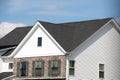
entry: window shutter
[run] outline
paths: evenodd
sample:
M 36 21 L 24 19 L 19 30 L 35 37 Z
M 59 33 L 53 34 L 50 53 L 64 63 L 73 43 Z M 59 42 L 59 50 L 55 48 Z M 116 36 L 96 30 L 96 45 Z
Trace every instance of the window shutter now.
M 42 61 L 42 72 L 41 74 L 43 77 L 44 73 L 44 61 L 42 59 L 41 63 Z
M 61 73 L 61 60 L 58 60 L 58 75 L 62 74 Z
M 33 61 L 32 64 L 32 76 L 35 76 L 35 61 Z
M 19 77 L 20 75 L 20 62 L 17 62 L 17 67 L 16 76 Z
M 49 61 L 48 66 L 48 76 L 51 76 L 51 61 Z

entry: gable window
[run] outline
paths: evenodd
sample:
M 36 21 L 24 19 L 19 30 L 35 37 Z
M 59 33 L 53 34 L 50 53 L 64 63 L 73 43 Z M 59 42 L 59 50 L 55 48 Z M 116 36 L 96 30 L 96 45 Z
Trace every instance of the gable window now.
M 42 46 L 42 37 L 38 37 L 38 46 Z
M 33 73 L 34 76 L 43 76 L 44 74 L 44 61 L 40 60 L 42 61 L 34 61 L 33 64 L 34 69 L 32 70 L 34 70 Z
M 99 78 L 104 78 L 104 64 L 99 64 Z
M 17 76 L 27 76 L 28 72 L 28 62 L 24 61 L 22 62 L 18 62 L 17 66 L 18 70 L 17 73 L 18 71 Z
M 59 60 L 53 60 L 49 62 L 49 76 L 55 76 L 60 75 L 60 73 L 61 61 Z
M 9 69 L 13 69 L 13 63 L 9 63 Z
M 74 75 L 75 69 L 75 61 L 74 60 L 70 60 L 69 63 L 69 75 Z

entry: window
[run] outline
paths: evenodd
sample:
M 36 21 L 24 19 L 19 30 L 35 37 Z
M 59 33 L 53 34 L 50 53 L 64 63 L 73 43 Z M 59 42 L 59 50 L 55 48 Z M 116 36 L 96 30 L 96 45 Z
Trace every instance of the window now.
M 38 46 L 42 46 L 42 37 L 39 37 L 38 40 Z
M 41 76 L 44 75 L 44 61 L 35 61 L 34 63 L 33 61 L 34 70 L 33 75 L 37 76 Z
M 13 69 L 13 63 L 9 63 L 9 69 Z
M 49 62 L 49 75 L 56 76 L 60 74 L 60 70 L 61 62 L 60 60 L 53 60 Z
M 69 62 L 69 75 L 74 75 L 75 67 L 75 61 L 71 60 Z
M 99 64 L 99 78 L 104 78 L 104 64 Z
M 27 76 L 28 70 L 28 62 L 22 61 L 24 62 L 18 62 L 17 67 L 18 65 L 17 69 L 18 67 L 18 71 L 16 72 L 18 72 L 17 75 L 18 76 Z

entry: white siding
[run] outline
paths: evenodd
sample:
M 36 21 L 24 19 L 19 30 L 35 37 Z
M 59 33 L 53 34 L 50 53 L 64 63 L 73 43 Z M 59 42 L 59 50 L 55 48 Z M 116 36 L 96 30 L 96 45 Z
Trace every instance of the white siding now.
M 13 63 L 13 59 L 11 58 L 2 58 L 2 56 L 1 55 L 5 53 L 7 50 L 7 49 L 0 51 L 0 73 L 5 72 L 13 72 L 13 69 L 9 69 L 9 63 Z
M 9 69 L 9 63 L 13 63 L 13 59 L 9 58 L 11 59 L 3 59 L 2 68 L 2 72 L 13 72 L 13 69 Z
M 1 51 L 0 52 L 0 73 L 3 72 L 4 64 L 4 62 L 1 56 L 3 54 L 7 51 L 5 50 Z
M 99 80 L 99 73 L 98 75 L 99 67 L 99 63 L 101 63 L 105 64 L 105 79 L 103 80 L 120 80 L 120 34 L 116 31 L 114 27 L 111 27 L 113 26 L 109 24 L 108 26 L 107 24 L 107 26 L 103 28 L 99 31 L 90 39 L 80 46 L 75 50 L 74 49 L 73 54 L 69 59 L 75 60 L 76 61 L 75 64 L 75 75 L 73 76 L 69 76 L 69 80 Z
M 3 62 L 0 56 L 0 74 L 2 71 L 2 64 Z
M 64 53 L 58 48 L 50 37 L 48 37 L 48 35 L 40 28 L 42 27 L 38 27 L 38 28 L 28 40 L 20 50 L 15 56 L 14 58 L 30 57 L 39 56 L 45 56 L 60 55 L 64 55 Z M 39 46 L 38 48 L 37 44 L 38 42 L 37 41 L 38 37 L 42 37 L 42 46 Z

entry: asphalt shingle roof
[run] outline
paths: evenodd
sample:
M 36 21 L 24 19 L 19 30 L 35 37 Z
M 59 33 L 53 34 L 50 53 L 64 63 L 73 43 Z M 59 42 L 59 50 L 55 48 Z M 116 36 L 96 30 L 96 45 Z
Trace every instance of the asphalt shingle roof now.
M 13 72 L 2 72 L 4 73 L 0 73 L 0 80 L 13 75 Z
M 40 22 L 45 28 L 54 38 L 64 49 L 68 52 L 72 51 L 74 49 L 89 37 L 94 33 L 105 24 L 110 20 L 112 19 L 110 18 L 105 19 L 91 20 L 90 21 L 74 22 L 67 23 L 55 24 L 50 23 Z
M 107 18 L 108 19 L 89 20 L 91 21 L 74 22 L 65 23 L 55 24 L 47 22 L 39 21 L 45 28 L 53 37 L 64 49 L 68 52 L 72 51 L 74 49 L 88 38 L 100 28 L 110 20 L 111 20 L 111 18 Z M 15 45 L 17 46 L 20 42 L 26 35 L 31 29 L 31 27 L 20 27 L 22 28 L 17 28 L 15 29 L 11 32 L 1 39 L 0 40 L 0 48 L 3 48 L 7 46 L 15 46 Z
M 30 31 L 31 27 L 18 27 L 20 28 L 16 28 L 12 31 L 2 38 L 0 40 L 0 49 L 5 48 L 16 46 L 19 44 L 29 31 Z
M 14 50 L 15 49 L 10 49 L 8 50 L 3 54 L 0 56 L 9 56 Z

